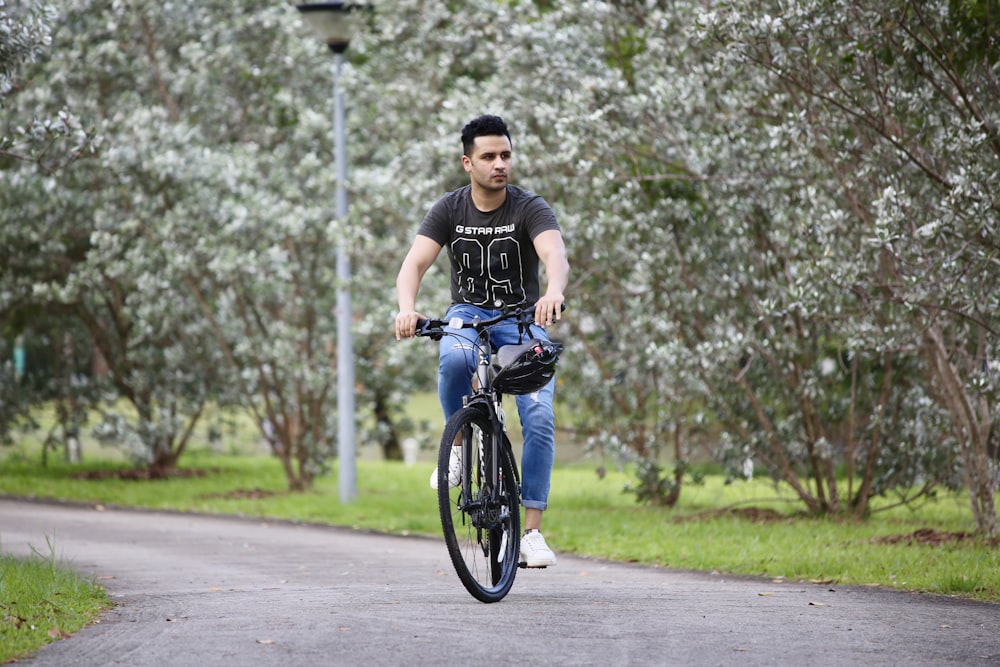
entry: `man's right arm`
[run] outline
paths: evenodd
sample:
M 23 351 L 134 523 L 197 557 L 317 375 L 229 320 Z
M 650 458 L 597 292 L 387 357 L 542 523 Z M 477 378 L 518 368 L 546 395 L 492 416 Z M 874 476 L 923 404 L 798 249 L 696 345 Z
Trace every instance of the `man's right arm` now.
M 428 319 L 416 310 L 416 299 L 423 276 L 437 258 L 442 246 L 429 237 L 418 234 L 402 263 L 396 282 L 397 298 L 399 310 L 396 316 L 395 327 L 397 340 L 415 336 L 417 319 Z

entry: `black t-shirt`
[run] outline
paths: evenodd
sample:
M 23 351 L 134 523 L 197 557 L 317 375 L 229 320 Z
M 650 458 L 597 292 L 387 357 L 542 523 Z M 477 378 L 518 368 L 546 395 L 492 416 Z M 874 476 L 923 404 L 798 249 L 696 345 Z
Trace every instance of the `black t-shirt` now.
M 447 249 L 451 263 L 451 293 L 453 303 L 463 303 L 492 308 L 498 299 L 506 304 L 533 303 L 539 298 L 539 260 L 532 241 L 540 232 L 560 229 L 554 213 L 546 201 L 538 195 L 508 184 L 505 203 L 493 211 L 483 213 L 474 206 L 471 195 L 471 184 L 443 196 L 427 213 L 416 233 L 430 238 Z

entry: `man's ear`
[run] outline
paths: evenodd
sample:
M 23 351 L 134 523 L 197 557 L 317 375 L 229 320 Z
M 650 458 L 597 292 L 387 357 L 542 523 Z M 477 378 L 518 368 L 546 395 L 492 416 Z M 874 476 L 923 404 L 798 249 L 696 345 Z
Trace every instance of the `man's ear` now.
M 467 173 L 472 171 L 472 165 L 471 160 L 468 156 L 463 154 L 461 159 L 463 167 Z

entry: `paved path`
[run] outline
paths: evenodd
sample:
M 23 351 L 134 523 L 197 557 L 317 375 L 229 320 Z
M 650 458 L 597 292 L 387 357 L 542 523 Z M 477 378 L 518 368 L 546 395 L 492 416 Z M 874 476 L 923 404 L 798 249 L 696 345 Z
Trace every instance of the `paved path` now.
M 118 605 L 99 622 L 46 648 L 24 664 L 40 667 L 127 665 L 131 667 L 391 665 L 758 665 L 1000 665 L 1000 606 L 874 589 L 773 582 L 591 561 L 561 554 L 558 568 L 520 572 L 508 597 L 498 604 L 481 604 L 466 593 L 453 573 L 443 544 L 437 540 L 384 536 L 336 528 L 235 518 L 92 508 L 0 498 L 0 550 L 16 553 L 47 552 L 50 540 L 57 555 L 79 571 L 96 576 Z

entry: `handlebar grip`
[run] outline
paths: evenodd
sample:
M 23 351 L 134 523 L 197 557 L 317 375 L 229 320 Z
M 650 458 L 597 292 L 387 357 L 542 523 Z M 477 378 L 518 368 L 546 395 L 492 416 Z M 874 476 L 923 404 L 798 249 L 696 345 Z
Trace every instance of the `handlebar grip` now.
M 443 337 L 444 333 L 441 329 L 442 324 L 439 320 L 423 319 L 417 319 L 416 326 L 415 336 L 427 336 L 433 340 L 439 340 Z

